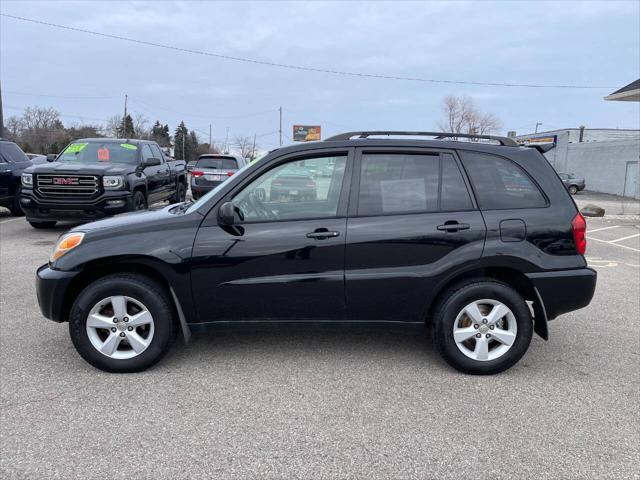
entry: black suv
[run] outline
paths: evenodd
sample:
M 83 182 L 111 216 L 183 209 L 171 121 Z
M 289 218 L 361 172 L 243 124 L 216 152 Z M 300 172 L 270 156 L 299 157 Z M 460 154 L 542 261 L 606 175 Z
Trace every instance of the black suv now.
M 585 262 L 586 224 L 555 171 L 537 150 L 516 145 L 510 138 L 460 135 L 419 132 L 354 132 L 321 141 L 278 149 L 243 169 L 196 202 L 171 206 L 161 210 L 130 214 L 78 227 L 60 237 L 49 263 L 37 270 L 37 293 L 42 313 L 56 322 L 69 321 L 70 336 L 81 357 L 100 369 L 118 372 L 139 371 L 157 362 L 167 350 L 179 330 L 187 340 L 192 331 L 217 323 L 268 322 L 366 322 L 428 325 L 439 353 L 454 367 L 466 373 L 485 374 L 500 372 L 515 364 L 525 354 L 534 332 L 547 339 L 547 321 L 587 305 L 595 292 L 596 274 Z M 315 196 L 286 195 L 270 198 L 273 182 L 288 172 L 302 169 L 314 173 Z M 378 138 L 382 135 L 437 136 L 432 140 Z
M 19 203 L 21 187 L 21 176 L 24 170 L 34 164 L 31 161 L 16 143 L 0 138 L 0 205 L 9 209 L 13 215 L 18 216 L 24 215 Z

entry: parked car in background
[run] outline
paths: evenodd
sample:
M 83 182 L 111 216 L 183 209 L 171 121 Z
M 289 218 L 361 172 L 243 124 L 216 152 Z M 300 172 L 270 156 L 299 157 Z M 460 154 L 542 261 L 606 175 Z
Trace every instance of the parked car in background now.
M 37 269 L 37 297 L 44 316 L 58 322 L 68 322 L 71 339 L 80 356 L 99 369 L 116 372 L 140 371 L 156 363 L 168 350 L 179 329 L 188 339 L 191 331 L 218 323 L 242 325 L 246 322 L 325 322 L 390 323 L 429 326 L 434 344 L 445 360 L 460 371 L 475 374 L 493 374 L 513 366 L 527 351 L 534 331 L 547 340 L 547 321 L 590 304 L 596 285 L 596 272 L 585 263 L 586 224 L 553 168 L 537 150 L 520 147 L 510 138 L 455 134 L 460 137 L 489 139 L 499 144 L 386 137 L 413 135 L 407 132 L 351 132 L 324 140 L 280 148 L 242 170 L 196 202 L 107 219 L 74 228 L 59 239 L 48 264 Z M 318 171 L 331 164 L 332 170 L 314 196 L 268 197 L 269 187 L 285 173 L 314 168 Z M 447 136 L 414 132 L 414 136 Z
M 202 154 L 190 169 L 191 178 L 190 185 L 193 198 L 197 199 L 222 183 L 247 164 L 247 162 L 244 157 L 226 154 Z
M 316 169 L 312 169 L 305 167 L 297 167 L 292 166 L 284 169 L 271 181 L 270 188 L 270 199 L 273 201 L 284 201 L 288 200 L 295 201 L 309 201 L 317 199 L 317 185 L 314 179 Z
M 42 164 L 47 162 L 47 156 L 38 154 L 31 157 L 30 158 L 31 162 L 35 165 Z
M 586 186 L 584 178 L 577 178 L 574 174 L 570 173 L 558 173 L 563 183 L 571 194 L 574 195 L 580 191 L 584 190 Z
M 88 138 L 71 142 L 59 156 L 51 155 L 48 159 L 52 162 L 30 167 L 22 173 L 22 187 L 20 204 L 33 228 L 51 228 L 60 220 L 67 219 L 89 221 L 123 212 L 146 209 L 150 204 L 165 200 L 175 203 L 184 201 L 187 187 L 185 161 L 166 161 L 156 142 L 151 141 L 98 138 Z
M 16 143 L 0 138 L 0 205 L 10 210 L 13 215 L 18 216 L 23 215 L 19 200 L 21 188 L 21 177 L 24 170 L 32 165 L 31 161 L 24 153 Z

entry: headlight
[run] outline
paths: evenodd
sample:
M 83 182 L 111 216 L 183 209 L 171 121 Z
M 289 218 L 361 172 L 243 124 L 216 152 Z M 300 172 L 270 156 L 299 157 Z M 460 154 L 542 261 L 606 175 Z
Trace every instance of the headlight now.
M 68 233 L 62 236 L 58 241 L 50 258 L 51 263 L 55 261 L 68 252 L 73 249 L 80 245 L 83 239 L 85 234 L 82 232 L 71 232 L 73 233 Z
M 115 190 L 121 188 L 124 184 L 124 177 L 120 176 L 103 176 L 103 185 L 105 189 Z
M 23 186 L 32 186 L 33 184 L 33 177 L 31 173 L 22 173 L 21 177 L 21 181 Z

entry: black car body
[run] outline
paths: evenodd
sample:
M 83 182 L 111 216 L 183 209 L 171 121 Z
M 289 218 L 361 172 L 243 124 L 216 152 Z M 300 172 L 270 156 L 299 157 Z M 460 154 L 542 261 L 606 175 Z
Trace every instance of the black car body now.
M 573 195 L 577 194 L 580 191 L 584 190 L 586 186 L 585 179 L 576 177 L 573 173 L 559 173 L 558 175 L 569 192 Z
M 247 164 L 245 159 L 239 156 L 220 154 L 204 154 L 199 156 L 196 162 L 189 166 L 190 176 L 190 186 L 193 198 L 197 199 L 222 183 Z
M 0 205 L 9 209 L 13 215 L 22 215 L 23 213 L 19 203 L 19 199 L 21 188 L 21 176 L 24 170 L 33 164 L 29 158 L 24 153 L 17 144 L 0 138 Z
M 176 202 L 183 201 L 186 193 L 186 170 L 184 161 L 167 161 L 156 143 L 150 141 L 100 138 L 92 139 L 81 139 L 73 142 L 59 155 L 50 162 L 33 166 L 23 173 L 21 204 L 29 222 L 35 227 L 51 227 L 59 220 L 68 219 L 88 221 L 123 212 L 147 208 L 150 204 L 165 200 Z
M 218 323 L 343 321 L 431 325 L 436 345 L 446 359 L 459 370 L 474 373 L 495 373 L 511 366 L 525 353 L 533 329 L 547 339 L 547 321 L 589 304 L 595 290 L 596 272 L 588 267 L 583 255 L 586 243 L 584 220 L 547 160 L 536 150 L 518 146 L 499 136 L 500 145 L 460 141 L 357 138 L 347 134 L 329 140 L 278 149 L 241 171 L 194 204 L 120 216 L 78 227 L 62 239 L 82 243 L 37 271 L 37 292 L 43 315 L 57 322 L 70 321 L 73 341 L 82 356 L 97 367 L 114 372 L 144 369 L 162 356 L 156 350 L 125 361 L 95 351 L 110 340 L 109 325 L 92 348 L 83 334 L 95 327 L 85 322 L 92 305 L 115 290 L 145 297 L 151 291 L 163 300 L 154 313 L 156 334 L 180 327 L 188 338 L 191 331 Z M 282 200 L 269 198 L 268 184 L 289 165 L 302 166 L 313 158 L 317 169 L 328 167 L 327 180 L 314 199 Z M 504 326 L 516 328 L 514 348 L 492 361 L 490 355 L 507 344 L 488 347 Z M 463 304 L 472 298 L 500 298 L 480 313 Z M 490 317 L 499 304 L 511 312 L 494 325 Z M 471 339 L 466 347 L 454 339 L 458 328 Z M 479 345 L 481 358 L 471 361 L 469 352 Z M 125 341 L 114 351 L 119 354 L 131 346 Z M 461 326 L 471 315 L 479 322 Z M 105 313 L 111 322 L 115 303 Z M 525 301 L 532 304 L 533 317 Z

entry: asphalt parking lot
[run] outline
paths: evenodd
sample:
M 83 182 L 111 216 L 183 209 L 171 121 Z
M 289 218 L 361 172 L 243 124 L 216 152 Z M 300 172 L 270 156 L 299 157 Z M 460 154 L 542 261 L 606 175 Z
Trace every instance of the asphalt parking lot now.
M 137 478 L 439 478 L 639 478 L 638 453 L 640 446 L 639 358 L 640 344 L 640 219 L 588 219 L 588 261 L 599 273 L 598 289 L 591 306 L 552 321 L 548 343 L 535 336 L 528 352 L 518 365 L 498 376 L 476 377 L 459 374 L 445 364 L 420 332 L 307 327 L 268 329 L 243 332 L 214 332 L 195 336 L 190 345 L 177 344 L 164 361 L 146 373 L 124 375 L 106 374 L 87 365 L 74 351 L 65 326 L 45 320 L 38 310 L 34 287 L 34 270 L 45 261 L 63 227 L 50 231 L 37 231 L 2 210 L 0 214 L 0 476 L 9 478 Z

